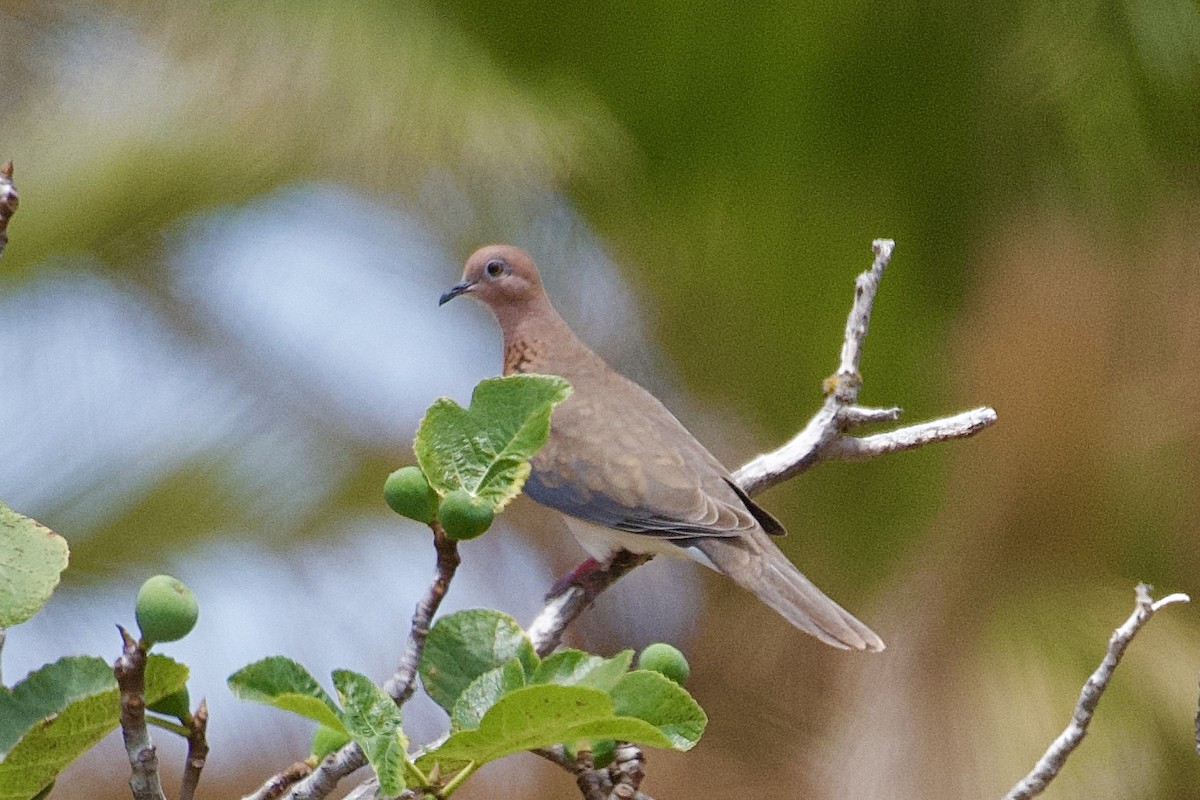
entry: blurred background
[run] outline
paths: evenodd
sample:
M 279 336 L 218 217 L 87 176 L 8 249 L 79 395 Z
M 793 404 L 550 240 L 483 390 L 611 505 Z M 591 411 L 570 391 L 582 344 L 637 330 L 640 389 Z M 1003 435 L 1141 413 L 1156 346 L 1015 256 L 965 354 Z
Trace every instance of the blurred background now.
M 0 1 L 0 160 L 14 158 L 21 202 L 0 267 L 0 500 L 60 531 L 72 544 L 71 568 L 43 613 L 11 631 L 3 655 L 8 680 L 68 653 L 118 654 L 114 623 L 131 624 L 135 589 L 148 575 L 170 571 L 194 587 L 203 608 L 197 632 L 164 651 L 192 664 L 192 695 L 209 697 L 213 748 L 200 796 L 237 797 L 308 751 L 305 722 L 233 700 L 223 680 L 241 664 L 286 653 L 322 677 L 342 666 L 384 679 L 396 665 L 412 608 L 433 567 L 427 531 L 386 511 L 380 489 L 389 471 L 412 460 L 411 439 L 423 409 L 440 394 L 466 401 L 475 382 L 500 370 L 499 336 L 485 310 L 469 302 L 435 306 L 476 245 L 511 240 L 535 254 L 558 309 L 603 356 L 657 393 L 731 468 L 789 438 L 818 406 L 820 380 L 834 370 L 854 276 L 868 265 L 873 237 L 898 240 L 865 350 L 863 403 L 903 406 L 910 422 L 990 403 L 1001 422 L 978 438 L 860 464 L 828 464 L 758 498 L 792 530 L 782 545 L 810 577 L 884 636 L 890 648 L 878 657 L 835 652 L 800 634 L 732 584 L 683 564 L 650 564 L 607 593 L 574 631 L 572 644 L 605 653 L 663 638 L 684 648 L 693 664 L 692 690 L 712 718 L 704 741 L 689 755 L 650 753 L 647 792 L 667 797 L 952 798 L 1001 796 L 1067 722 L 1079 690 L 1142 581 L 1197 595 L 1200 413 L 1200 14 L 1194 0 L 734 4 L 486 2 L 57 3 Z M 1200 798 L 1200 767 L 1193 740 L 1200 633 L 1194 608 L 1164 611 L 1135 641 L 1085 743 L 1047 795 L 1062 798 Z M 530 621 L 547 586 L 583 556 L 554 514 L 519 500 L 492 534 L 468 545 L 446 608 L 489 605 Z M 460 793 L 467 798 L 575 797 L 572 778 L 530 755 L 487 768 Z M 55 798 L 126 797 L 128 766 L 111 737 L 60 780 Z M 415 739 L 435 737 L 445 719 L 426 705 L 408 713 Z M 162 735 L 165 771 L 174 786 L 183 750 Z

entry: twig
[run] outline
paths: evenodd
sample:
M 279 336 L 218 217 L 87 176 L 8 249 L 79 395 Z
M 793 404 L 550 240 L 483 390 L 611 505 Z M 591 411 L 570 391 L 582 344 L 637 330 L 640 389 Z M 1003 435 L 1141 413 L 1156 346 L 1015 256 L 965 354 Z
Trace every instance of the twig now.
M 608 564 L 589 573 L 585 585 L 572 585 L 556 596 L 551 598 L 528 629 L 528 634 L 538 655 L 544 657 L 557 647 L 567 626 L 582 614 L 602 592 L 630 571 L 652 559 L 650 554 L 636 554 L 623 550 L 618 552 Z
M 415 610 L 405 650 L 395 674 L 384 684 L 384 690 L 401 706 L 413 695 L 417 672 L 432 621 L 446 593 L 460 563 L 456 541 L 447 536 L 438 521 L 434 520 L 430 525 L 433 531 L 437 560 L 434 578 Z M 316 800 L 329 794 L 343 777 L 366 765 L 367 759 L 357 743 L 352 742 L 326 758 L 311 772 L 290 782 L 286 795 L 287 800 Z M 262 793 L 267 786 L 278 782 L 282 775 L 276 775 L 254 794 L 248 796 L 243 800 L 262 800 L 279 795 L 267 795 Z
M 7 230 L 9 221 L 16 211 L 19 205 L 19 198 L 12 180 L 14 169 L 13 161 L 9 160 L 0 166 L 0 254 L 1 256 L 8 241 Z
M 996 411 L 987 407 L 862 438 L 850 437 L 846 432 L 860 425 L 898 420 L 900 408 L 869 408 L 856 405 L 862 382 L 859 366 L 875 297 L 894 248 L 894 241 L 882 239 L 873 242 L 874 259 L 871 268 L 857 276 L 853 304 L 847 319 L 838 369 L 825 383 L 826 396 L 822 406 L 794 438 L 776 450 L 756 457 L 732 474 L 737 484 L 751 496 L 796 476 L 825 460 L 860 460 L 935 443 L 972 436 L 996 422 Z M 605 588 L 648 558 L 629 565 L 617 558 L 607 571 L 589 575 L 599 588 L 585 592 L 573 586 L 546 604 L 528 629 L 538 653 L 544 655 L 556 648 L 566 627 L 578 617 Z
M 3 682 L 2 659 L 3 648 L 6 640 L 6 629 L 2 626 L 0 626 L 0 687 L 4 686 Z
M 312 800 L 325 797 L 335 789 L 339 780 L 368 764 L 367 758 L 357 743 L 351 742 L 325 758 L 318 767 L 293 785 L 283 796 L 287 800 Z
M 202 770 L 205 766 L 209 749 L 206 737 L 206 731 L 208 719 L 208 710 L 206 700 L 202 697 L 197 709 L 186 722 L 189 729 L 187 757 L 178 800 L 192 800 L 199 782 Z
M 1153 601 L 1145 584 L 1136 586 L 1136 603 L 1133 614 L 1111 635 L 1105 657 L 1083 686 L 1071 721 L 1065 730 L 1057 737 L 1030 772 L 1006 794 L 1004 800 L 1021 800 L 1039 795 L 1058 774 L 1068 757 L 1083 739 L 1101 696 L 1106 689 L 1127 646 L 1140 629 L 1156 611 L 1170 604 L 1189 601 L 1188 595 L 1177 593 Z
M 610 795 L 611 800 L 632 800 L 640 794 L 640 785 L 645 776 L 645 757 L 643 751 L 635 745 L 627 743 L 619 743 L 615 749 L 612 763 L 609 768 L 609 772 L 613 779 L 614 787 Z
M 309 765 L 303 762 L 297 762 L 293 765 L 268 779 L 259 789 L 243 798 L 243 800 L 275 800 L 280 797 L 295 783 L 311 773 L 312 769 Z
M 417 672 L 431 623 L 447 591 L 461 560 L 457 548 L 457 542 L 447 536 L 438 521 L 434 520 L 430 525 L 433 530 L 437 557 L 435 577 L 417 607 L 412 620 L 411 629 L 401 661 L 394 675 L 384 684 L 384 688 L 399 706 L 404 704 L 414 692 Z
M 534 753 L 573 773 L 584 800 L 655 800 L 637 787 L 644 776 L 644 757 L 641 750 L 634 745 L 622 744 L 615 750 L 613 763 L 606 768 L 595 769 L 591 751 L 579 750 L 573 758 L 568 755 L 565 747 L 561 745 L 534 750 Z
M 118 626 L 123 642 L 122 654 L 114 664 L 114 673 L 120 692 L 121 707 L 120 720 L 125 746 L 131 765 L 130 787 L 135 800 L 165 800 L 158 770 L 158 761 L 155 747 L 151 740 L 145 718 L 144 682 L 147 652 L 123 627 Z

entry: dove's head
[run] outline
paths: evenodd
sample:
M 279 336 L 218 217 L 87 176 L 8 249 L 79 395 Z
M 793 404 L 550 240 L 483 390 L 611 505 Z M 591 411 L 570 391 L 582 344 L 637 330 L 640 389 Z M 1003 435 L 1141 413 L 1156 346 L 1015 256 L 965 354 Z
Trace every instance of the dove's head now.
M 484 302 L 500 316 L 504 309 L 519 309 L 546 300 L 538 271 L 531 257 L 521 249 L 508 245 L 489 245 L 478 250 L 470 256 L 465 265 L 462 281 L 441 296 L 439 304 L 443 304 L 461 294 L 470 294 Z

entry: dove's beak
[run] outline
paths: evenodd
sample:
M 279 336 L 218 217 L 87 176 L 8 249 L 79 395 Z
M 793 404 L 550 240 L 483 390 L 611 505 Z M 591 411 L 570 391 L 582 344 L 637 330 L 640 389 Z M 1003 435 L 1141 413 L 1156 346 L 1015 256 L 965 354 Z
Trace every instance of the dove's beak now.
M 453 287 L 441 295 L 439 302 L 439 306 L 443 305 L 454 298 L 465 293 L 469 292 L 474 285 L 474 282 L 465 281 Z

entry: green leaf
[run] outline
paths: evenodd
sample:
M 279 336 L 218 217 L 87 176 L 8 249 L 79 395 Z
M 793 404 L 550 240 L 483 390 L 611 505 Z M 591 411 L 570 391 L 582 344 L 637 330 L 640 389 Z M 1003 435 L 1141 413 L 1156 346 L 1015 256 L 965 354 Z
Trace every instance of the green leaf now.
M 608 691 L 618 683 L 628 670 L 633 658 L 633 650 L 622 651 L 611 658 L 607 659 L 575 649 L 565 649 L 554 653 L 543 660 L 531 678 L 530 683 L 540 684 L 581 685 Z
M 414 445 L 417 462 L 432 486 L 442 497 L 460 487 L 492 503 L 498 512 L 519 493 L 530 471 L 528 460 L 544 443 L 548 435 L 552 408 L 571 394 L 569 382 L 557 377 L 529 374 L 487 379 L 476 385 L 468 410 L 448 398 L 440 398 L 428 409 L 420 424 Z
M 707 722 L 707 715 L 685 689 L 659 673 L 648 670 L 635 670 L 625 675 L 610 692 L 617 713 L 641 719 L 653 725 L 670 739 L 672 748 L 688 751 L 699 741 Z
M 479 676 L 461 692 L 455 702 L 451 715 L 452 729 L 473 729 L 478 727 L 483 716 L 501 698 L 507 694 L 526 685 L 524 669 L 520 661 L 514 658 L 502 665 Z
M 398 795 L 406 789 L 405 777 L 408 771 L 407 741 L 401 730 L 402 719 L 400 710 L 390 696 L 367 677 L 348 670 L 336 670 L 333 674 L 333 683 L 344 708 L 342 719 L 348 735 L 359 744 L 379 779 L 380 785 L 387 797 Z
M 44 666 L 30 674 L 10 691 L 0 695 L 0 757 L 4 757 L 26 733 L 45 718 L 60 713 L 73 701 L 117 689 L 111 666 L 96 657 L 80 656 L 64 658 Z
M 519 659 L 527 676 L 536 671 L 539 661 L 528 637 L 512 617 L 494 610 L 477 609 L 462 611 L 440 618 L 430 631 L 420 665 L 420 673 L 425 690 L 443 709 L 452 714 L 457 698 L 478 677 L 514 658 Z
M 49 785 L 64 768 L 119 725 L 120 706 L 119 691 L 110 665 L 95 657 L 70 657 L 45 666 L 31 674 L 11 690 L 0 694 L 0 800 L 28 800 Z M 145 694 L 147 703 L 156 702 L 182 688 L 187 681 L 188 667 L 154 653 L 146 665 Z
M 60 573 L 66 568 L 68 560 L 68 546 L 65 539 L 45 526 L 15 512 L 0 502 L 0 627 L 10 627 L 25 621 L 34 615 L 48 599 L 59 581 Z
M 636 718 L 616 715 L 611 697 L 603 691 L 583 686 L 535 685 L 515 690 L 501 698 L 483 717 L 478 729 L 455 732 L 439 748 L 418 759 L 418 767 L 428 771 L 436 763 L 440 763 L 444 773 L 474 762 L 477 766 L 510 754 L 580 739 L 612 739 L 663 748 L 673 747 L 672 741 L 652 724 Z
M 241 699 L 273 706 L 306 717 L 335 730 L 347 733 L 340 716 L 340 709 L 328 694 L 305 668 L 293 660 L 280 656 L 264 658 L 247 666 L 230 676 L 227 682 L 233 694 Z

